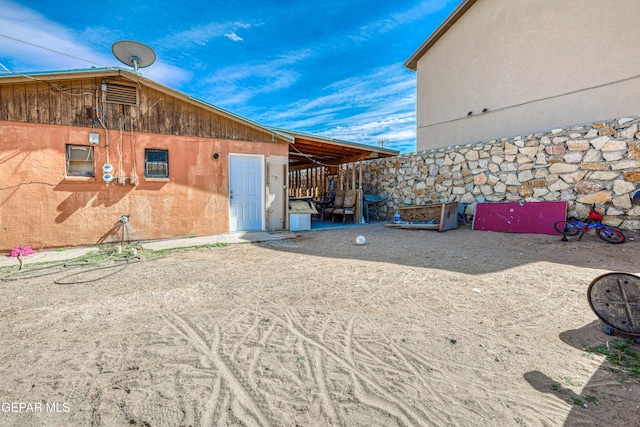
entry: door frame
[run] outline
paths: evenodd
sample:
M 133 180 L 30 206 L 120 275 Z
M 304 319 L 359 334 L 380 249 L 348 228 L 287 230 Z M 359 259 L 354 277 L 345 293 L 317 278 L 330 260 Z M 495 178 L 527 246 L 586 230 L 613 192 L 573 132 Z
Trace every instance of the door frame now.
M 266 218 L 265 217 L 265 154 L 253 154 L 233 153 L 229 153 L 228 175 L 229 177 L 228 193 L 229 199 L 229 208 L 228 212 L 229 218 L 229 232 L 246 232 L 250 230 L 231 230 L 232 200 L 231 195 L 231 191 L 233 183 L 233 178 L 231 169 L 233 160 L 233 158 L 242 157 L 259 159 L 260 161 L 259 181 L 258 185 L 260 189 L 260 200 L 259 205 L 261 220 L 260 230 L 251 230 L 253 231 L 264 231 Z

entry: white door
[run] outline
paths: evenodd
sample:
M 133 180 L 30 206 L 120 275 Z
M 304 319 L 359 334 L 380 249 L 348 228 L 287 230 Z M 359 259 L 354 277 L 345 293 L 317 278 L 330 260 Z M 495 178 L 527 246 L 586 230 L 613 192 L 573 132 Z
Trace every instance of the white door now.
M 232 155 L 230 157 L 230 231 L 254 231 L 263 229 L 263 203 L 262 199 L 263 189 L 263 157 Z

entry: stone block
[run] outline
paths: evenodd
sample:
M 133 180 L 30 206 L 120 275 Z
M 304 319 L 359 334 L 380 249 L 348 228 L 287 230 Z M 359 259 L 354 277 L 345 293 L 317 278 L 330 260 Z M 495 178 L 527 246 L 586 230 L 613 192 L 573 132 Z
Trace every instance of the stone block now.
M 585 151 L 589 149 L 590 145 L 589 141 L 585 140 L 568 140 L 566 144 L 568 149 L 572 151 Z
M 582 161 L 583 157 L 583 153 L 579 151 L 570 151 L 564 155 L 564 161 L 567 163 L 579 163 Z
M 533 162 L 533 161 L 534 160 L 529 157 L 521 155 L 517 155 L 516 158 L 517 163 L 520 165 Z
M 518 190 L 518 194 L 523 197 L 528 197 L 533 195 L 533 190 L 529 187 L 526 185 L 522 185 Z
M 590 149 L 585 153 L 582 161 L 585 163 L 592 163 L 601 162 L 602 160 L 602 155 L 600 151 L 594 149 Z
M 521 147 L 523 148 L 519 148 L 519 153 L 529 157 L 533 157 L 537 154 L 538 150 L 538 148 L 536 147 Z
M 538 198 L 538 199 L 549 194 L 549 190 L 545 188 L 533 188 L 533 197 Z
M 636 181 L 640 181 L 640 170 L 632 170 L 634 171 L 630 171 L 624 172 L 624 179 L 627 181 L 635 182 Z
M 573 164 L 555 163 L 549 167 L 549 172 L 553 174 L 558 174 L 575 172 L 578 168 L 578 165 Z
M 609 216 L 617 216 L 622 215 L 624 214 L 624 210 L 614 207 L 616 206 L 612 206 L 608 208 L 606 214 Z
M 496 173 L 500 171 L 501 170 L 500 166 L 494 163 L 490 163 L 488 166 L 488 170 L 493 173 Z
M 611 202 L 612 198 L 611 192 L 603 191 L 598 192 L 590 194 L 580 197 L 576 200 L 577 202 L 589 205 L 594 204 L 602 204 Z
M 626 129 L 620 132 L 620 136 L 621 138 L 629 140 L 630 139 L 634 139 L 635 134 L 638 132 L 638 124 L 633 124 L 633 125 Z
M 584 178 L 587 173 L 587 171 L 581 170 L 583 171 L 578 171 L 568 174 L 564 174 L 560 175 L 563 181 L 564 181 L 569 184 L 574 184 L 580 181 Z
M 602 158 L 607 162 L 614 162 L 619 160 L 623 160 L 625 152 L 623 151 L 617 151 L 607 152 L 603 151 L 602 154 Z
M 469 193 L 465 193 L 460 199 L 460 203 L 469 204 L 475 202 L 475 198 L 473 194 Z
M 516 155 L 518 152 L 518 148 L 516 145 L 506 142 L 508 143 L 505 143 L 504 153 L 507 155 Z
M 599 150 L 604 146 L 611 140 L 608 136 L 604 136 L 590 140 L 590 144 L 597 150 Z
M 634 206 L 632 209 L 627 212 L 627 215 L 630 216 L 640 216 L 640 206 Z
M 579 166 L 584 170 L 605 170 L 608 168 L 607 163 L 583 163 Z
M 521 184 L 519 180 L 517 178 L 516 174 L 510 173 L 512 174 L 508 174 L 505 181 L 506 184 L 512 186 L 518 186 Z
M 640 142 L 636 141 L 632 142 L 628 142 L 628 153 L 627 155 L 628 159 L 635 159 L 640 160 Z
M 619 176 L 619 172 L 605 171 L 595 171 L 597 172 L 592 172 L 590 176 L 589 175 L 589 180 L 611 181 Z
M 557 145 L 552 145 L 548 146 L 545 148 L 545 152 L 550 155 L 562 156 L 567 153 L 566 152 L 566 147 L 562 144 L 555 144 Z
M 549 182 L 558 179 L 559 176 L 557 174 L 555 175 L 550 174 L 548 170 L 546 169 L 539 169 L 535 171 L 534 178 L 537 179 L 543 179 L 547 182 Z M 551 179 L 550 180 L 550 176 L 555 178 Z
M 523 182 L 529 181 L 533 179 L 533 172 L 530 170 L 526 170 L 521 172 L 517 175 L 518 180 L 522 183 Z
M 487 177 L 483 172 L 482 174 L 476 175 L 475 174 L 474 179 L 473 181 L 475 185 L 481 185 L 486 183 L 487 181 Z
M 621 195 L 613 198 L 612 202 L 615 207 L 622 209 L 630 209 L 632 206 L 631 197 L 627 194 L 623 195 Z
M 488 185 L 481 185 L 480 187 L 482 194 L 486 196 L 490 195 L 494 193 L 494 189 L 492 186 Z
M 636 189 L 636 185 L 626 180 L 615 180 L 613 186 L 613 188 L 614 194 L 618 195 L 627 194 L 635 191 Z
M 602 136 L 612 136 L 616 135 L 616 133 L 612 128 L 608 127 L 605 127 L 599 130 L 599 135 Z
M 546 179 L 535 179 L 529 182 L 528 181 L 528 185 L 533 188 L 536 187 L 544 187 L 548 184 L 547 183 Z
M 562 180 L 560 179 L 559 179 L 555 181 L 548 185 L 548 189 L 551 191 L 560 191 L 565 190 L 570 188 L 570 185 L 569 185 Z
M 589 181 L 582 181 L 575 184 L 574 190 L 576 193 L 584 195 L 594 193 L 604 189 L 605 187 L 601 184 Z
M 624 220 L 620 226 L 620 228 L 627 230 L 640 230 L 640 220 Z
M 627 149 L 627 144 L 625 141 L 619 140 L 610 140 L 603 146 L 599 149 L 603 152 L 622 151 L 628 150 Z
M 636 169 L 640 168 L 640 160 L 623 160 L 611 163 L 611 169 L 614 170 L 635 169 Z
M 453 156 L 453 164 L 461 164 L 463 161 L 464 163 L 465 158 L 466 157 L 461 154 L 457 153 Z
M 479 159 L 479 155 L 478 151 L 470 151 L 463 157 L 467 160 L 471 161 L 475 161 Z

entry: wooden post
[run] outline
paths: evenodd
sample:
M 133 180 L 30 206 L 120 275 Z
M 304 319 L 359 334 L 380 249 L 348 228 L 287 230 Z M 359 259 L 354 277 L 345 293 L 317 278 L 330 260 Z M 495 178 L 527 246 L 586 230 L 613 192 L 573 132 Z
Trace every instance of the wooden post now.
M 356 163 L 352 163 L 352 185 L 351 189 L 354 190 L 357 188 L 356 183 Z
M 363 162 L 362 157 L 359 161 L 359 180 L 358 184 L 359 190 L 359 200 L 360 202 L 358 208 L 358 222 L 363 223 L 362 219 L 364 203 L 363 187 L 362 183 L 363 175 L 362 167 L 363 169 Z

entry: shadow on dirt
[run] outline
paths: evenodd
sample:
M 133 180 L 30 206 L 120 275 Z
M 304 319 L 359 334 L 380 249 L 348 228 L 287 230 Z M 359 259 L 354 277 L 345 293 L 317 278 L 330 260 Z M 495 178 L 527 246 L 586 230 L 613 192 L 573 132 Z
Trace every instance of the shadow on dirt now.
M 384 223 L 373 223 L 356 227 L 299 232 L 299 238 L 292 240 L 265 243 L 265 247 L 276 250 L 330 258 L 362 260 L 452 271 L 470 274 L 486 274 L 538 262 L 547 262 L 601 270 L 634 272 L 637 268 L 638 239 L 631 240 L 621 245 L 606 244 L 592 234 L 586 235 L 579 242 L 575 237 L 564 243 L 559 235 L 547 235 L 475 231 L 467 226 L 441 233 L 428 230 L 409 230 L 384 227 Z M 366 245 L 356 245 L 357 236 L 365 236 Z
M 603 361 L 600 366 L 586 384 L 569 384 L 567 378 L 553 378 L 545 373 L 538 371 L 530 371 L 524 374 L 524 378 L 529 382 L 532 387 L 541 393 L 550 394 L 572 406 L 563 426 L 602 426 L 606 425 L 627 426 L 638 425 L 638 414 L 640 410 L 640 382 L 632 378 L 607 361 Z M 588 349 L 614 342 L 622 342 L 629 337 L 617 336 L 609 336 L 604 333 L 604 324 L 598 320 L 578 329 L 566 331 L 560 334 L 560 338 L 563 342 L 584 352 L 585 357 L 602 358 L 599 354 L 589 352 Z M 640 346 L 631 343 L 632 348 L 636 351 L 640 351 Z M 557 361 L 562 364 L 562 359 Z

